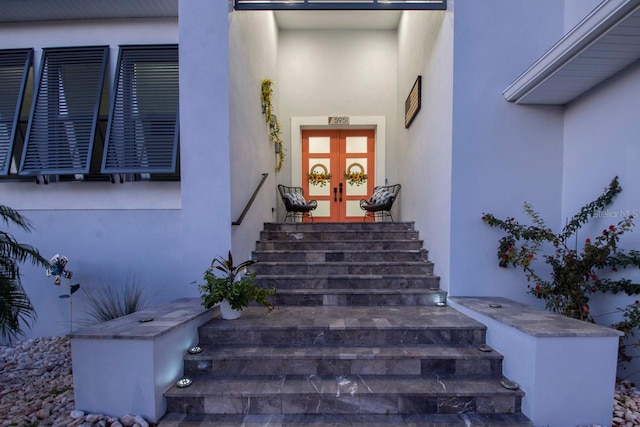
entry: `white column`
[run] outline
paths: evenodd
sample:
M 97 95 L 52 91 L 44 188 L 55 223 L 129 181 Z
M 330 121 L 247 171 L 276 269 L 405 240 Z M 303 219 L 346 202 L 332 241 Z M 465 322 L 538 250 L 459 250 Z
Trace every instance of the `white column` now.
M 181 183 L 184 256 L 183 263 L 185 283 L 200 279 L 214 256 L 226 254 L 231 247 L 230 178 L 229 111 L 228 3 L 220 0 L 181 0 L 179 4 L 180 88 Z

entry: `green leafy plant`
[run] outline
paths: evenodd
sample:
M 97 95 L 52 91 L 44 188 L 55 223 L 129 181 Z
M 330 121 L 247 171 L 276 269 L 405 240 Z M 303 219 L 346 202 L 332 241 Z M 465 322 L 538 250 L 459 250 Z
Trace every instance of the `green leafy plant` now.
M 234 310 L 240 310 L 248 306 L 251 302 L 255 302 L 267 308 L 272 309 L 272 307 L 268 300 L 269 297 L 275 294 L 276 289 L 265 289 L 254 285 L 255 275 L 252 271 L 238 279 L 241 274 L 247 270 L 249 266 L 257 262 L 256 260 L 248 260 L 236 265 L 233 264 L 233 259 L 230 250 L 227 259 L 221 258 L 214 258 L 210 268 L 205 271 L 204 276 L 205 284 L 198 286 L 202 300 L 202 305 L 206 308 L 210 308 L 226 299 Z M 216 276 L 216 270 L 223 272 L 222 276 Z
M 280 137 L 281 131 L 281 127 L 277 117 L 273 112 L 272 98 L 273 94 L 273 81 L 269 79 L 263 79 L 261 85 L 261 100 L 262 112 L 265 116 L 266 123 L 269 125 L 269 132 L 270 140 L 275 146 L 278 157 L 276 167 L 276 171 L 279 172 L 282 168 L 285 156 L 284 151 L 283 142 Z
M 104 322 L 131 314 L 144 309 L 150 305 L 151 298 L 145 293 L 145 289 L 139 285 L 134 276 L 130 282 L 129 279 L 124 287 L 116 287 L 112 285 L 97 289 L 82 289 L 88 303 L 85 309 L 85 313 L 88 318 L 82 324 L 89 325 Z
M 16 338 L 24 333 L 22 324 L 30 327 L 36 317 L 36 312 L 20 281 L 19 263 L 30 262 L 34 265 L 45 267 L 49 266 L 48 261 L 32 246 L 20 243 L 9 233 L 5 231 L 0 231 L 0 337 L 4 340 L 9 341 Z M 0 218 L 8 225 L 12 224 L 28 232 L 32 232 L 32 225 L 27 219 L 15 210 L 6 206 L 0 205 Z
M 507 234 L 499 240 L 497 256 L 500 267 L 506 268 L 510 266 L 521 269 L 529 282 L 528 293 L 544 301 L 547 309 L 573 318 L 594 322 L 589 303 L 593 294 L 604 293 L 635 295 L 640 293 L 640 284 L 618 276 L 617 272 L 628 267 L 640 267 L 640 252 L 633 250 L 625 251 L 618 246 L 621 236 L 633 228 L 633 216 L 624 217 L 616 224 L 611 224 L 594 238 L 586 237 L 581 248 L 570 242 L 577 242 L 577 234 L 580 228 L 602 212 L 622 190 L 616 176 L 600 197 L 582 207 L 559 233 L 554 233 L 530 204 L 524 203 L 524 211 L 531 220 L 532 225 L 521 224 L 513 218 L 501 220 L 490 214 L 484 214 L 482 219 L 487 225 L 501 230 Z M 612 326 L 625 332 L 621 348 L 620 361 L 629 360 L 624 351 L 624 343 L 640 325 L 640 314 L 635 303 L 621 310 L 626 320 Z M 545 249 L 550 249 L 551 253 L 542 254 L 542 259 L 552 269 L 540 269 L 538 254 Z

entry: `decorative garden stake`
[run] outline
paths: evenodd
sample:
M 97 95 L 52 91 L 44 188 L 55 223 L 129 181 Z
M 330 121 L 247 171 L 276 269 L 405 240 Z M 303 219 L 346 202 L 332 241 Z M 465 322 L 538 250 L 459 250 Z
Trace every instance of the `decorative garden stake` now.
M 67 257 L 56 254 L 50 259 L 49 263 L 51 267 L 45 270 L 47 277 L 55 276 L 54 283 L 58 287 L 61 283 L 61 277 L 68 279 L 69 285 L 69 290 L 68 294 L 59 295 L 59 298 L 65 299 L 69 299 L 70 332 L 73 330 L 72 323 L 72 303 L 71 296 L 80 289 L 80 284 L 76 284 L 72 285 L 71 283 L 72 271 L 65 269 L 68 262 Z

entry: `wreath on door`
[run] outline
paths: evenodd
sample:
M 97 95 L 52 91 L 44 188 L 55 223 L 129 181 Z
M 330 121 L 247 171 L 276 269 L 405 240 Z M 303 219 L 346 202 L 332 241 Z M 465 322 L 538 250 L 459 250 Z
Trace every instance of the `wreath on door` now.
M 359 186 L 367 182 L 367 175 L 364 171 L 364 167 L 359 163 L 354 163 L 348 166 L 347 170 L 344 175 L 346 180 L 348 184 L 353 185 Z
M 323 187 L 328 183 L 332 175 L 328 172 L 326 166 L 322 164 L 315 164 L 310 168 L 310 172 L 307 174 L 310 186 L 311 185 Z

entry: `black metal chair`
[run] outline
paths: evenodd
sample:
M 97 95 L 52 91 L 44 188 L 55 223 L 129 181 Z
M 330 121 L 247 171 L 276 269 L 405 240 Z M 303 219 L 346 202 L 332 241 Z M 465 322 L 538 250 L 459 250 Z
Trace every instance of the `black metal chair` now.
M 362 199 L 360 202 L 360 207 L 365 211 L 364 222 L 370 215 L 374 221 L 378 218 L 383 221 L 387 215 L 393 223 L 393 219 L 391 210 L 401 188 L 401 184 L 394 184 L 396 185 L 384 186 L 376 186 L 372 195 L 368 200 Z
M 304 190 L 300 187 L 293 187 L 281 185 L 278 185 L 278 189 L 282 200 L 287 211 L 283 221 L 286 222 L 287 218 L 292 218 L 293 223 L 299 218 L 301 222 L 306 215 L 313 223 L 313 217 L 311 211 L 315 210 L 317 206 L 317 200 L 311 200 L 307 201 L 304 197 Z

